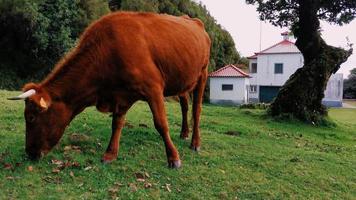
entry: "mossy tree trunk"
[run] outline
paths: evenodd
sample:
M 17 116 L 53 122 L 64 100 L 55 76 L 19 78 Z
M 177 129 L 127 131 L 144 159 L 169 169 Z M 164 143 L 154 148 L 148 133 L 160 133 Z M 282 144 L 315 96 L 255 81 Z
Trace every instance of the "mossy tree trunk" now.
M 324 97 L 324 90 L 326 89 L 327 83 L 331 75 L 337 71 L 342 63 L 346 61 L 348 57 L 352 54 L 352 49 L 347 51 L 343 49 L 334 47 L 327 45 L 320 35 L 320 24 L 317 15 L 318 7 L 319 9 L 318 1 L 314 0 L 301 0 L 299 10 L 298 9 L 299 20 L 292 28 L 293 32 L 297 39 L 296 45 L 302 53 L 304 57 L 304 66 L 295 72 L 281 89 L 270 108 L 270 113 L 274 116 L 290 114 L 299 119 L 305 121 L 317 123 L 327 115 L 327 110 L 322 104 L 322 100 Z

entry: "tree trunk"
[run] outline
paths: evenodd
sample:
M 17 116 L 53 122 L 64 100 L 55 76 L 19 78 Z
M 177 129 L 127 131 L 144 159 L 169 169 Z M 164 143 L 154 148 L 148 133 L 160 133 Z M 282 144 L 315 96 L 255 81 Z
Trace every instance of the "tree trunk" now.
M 352 54 L 352 48 L 348 51 L 327 45 L 320 35 L 320 24 L 317 17 L 318 5 L 318 0 L 300 0 L 300 6 L 298 11 L 299 17 L 299 22 L 292 27 L 293 32 L 297 39 L 296 45 L 302 53 L 304 57 L 304 66 L 296 71 L 289 79 L 281 89 L 270 108 L 270 115 L 275 116 L 289 114 L 303 121 L 318 123 L 327 115 L 327 110 L 322 104 L 322 100 L 324 97 L 324 90 L 326 89 L 327 83 L 331 75 L 337 71 L 342 63 L 346 61 L 348 57 Z

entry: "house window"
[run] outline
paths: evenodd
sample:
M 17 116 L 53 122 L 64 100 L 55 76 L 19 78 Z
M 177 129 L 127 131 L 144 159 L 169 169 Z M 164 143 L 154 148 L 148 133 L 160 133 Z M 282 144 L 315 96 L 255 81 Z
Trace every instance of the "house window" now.
M 233 90 L 233 85 L 231 84 L 223 84 L 222 87 L 222 91 L 229 91 Z
M 257 73 L 257 63 L 252 63 L 251 66 L 251 72 L 249 73 Z
M 283 74 L 283 63 L 275 63 L 275 74 Z
M 256 93 L 257 91 L 257 85 L 250 85 L 250 93 Z

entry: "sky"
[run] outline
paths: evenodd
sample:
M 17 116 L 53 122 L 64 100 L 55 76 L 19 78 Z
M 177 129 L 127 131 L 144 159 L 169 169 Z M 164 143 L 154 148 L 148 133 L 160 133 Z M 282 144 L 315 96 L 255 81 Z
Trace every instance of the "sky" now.
M 201 2 L 206 6 L 210 13 L 217 21 L 220 24 L 231 34 L 236 44 L 236 48 L 242 56 L 248 57 L 260 51 L 260 45 L 262 50 L 267 48 L 281 41 L 282 39 L 281 33 L 288 30 L 288 28 L 282 28 L 276 27 L 267 22 L 260 22 L 256 8 L 256 6 L 246 4 L 244 0 L 194 0 L 197 2 Z M 356 20 L 345 26 L 331 25 L 325 22 L 321 22 L 322 36 L 327 43 L 334 46 L 347 48 L 347 36 L 351 44 L 353 43 L 355 48 L 356 45 Z M 343 64 L 338 72 L 344 74 L 344 78 L 347 78 L 349 72 L 352 68 L 356 68 L 356 48 L 355 49 L 354 54 L 349 57 L 348 61 Z M 262 32 L 260 41 L 260 32 Z

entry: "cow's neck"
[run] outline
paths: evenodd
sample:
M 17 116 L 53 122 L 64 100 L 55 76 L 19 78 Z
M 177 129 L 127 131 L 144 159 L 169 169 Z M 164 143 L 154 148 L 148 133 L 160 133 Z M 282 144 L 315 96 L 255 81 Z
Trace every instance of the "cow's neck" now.
M 70 57 L 58 64 L 53 72 L 43 81 L 42 85 L 49 93 L 51 97 L 55 100 L 63 101 L 66 105 L 72 109 L 74 113 L 78 114 L 85 108 L 92 105 L 96 102 L 96 94 L 97 90 L 95 82 L 95 77 L 93 72 L 96 66 L 87 56 L 77 53 L 73 54 Z

